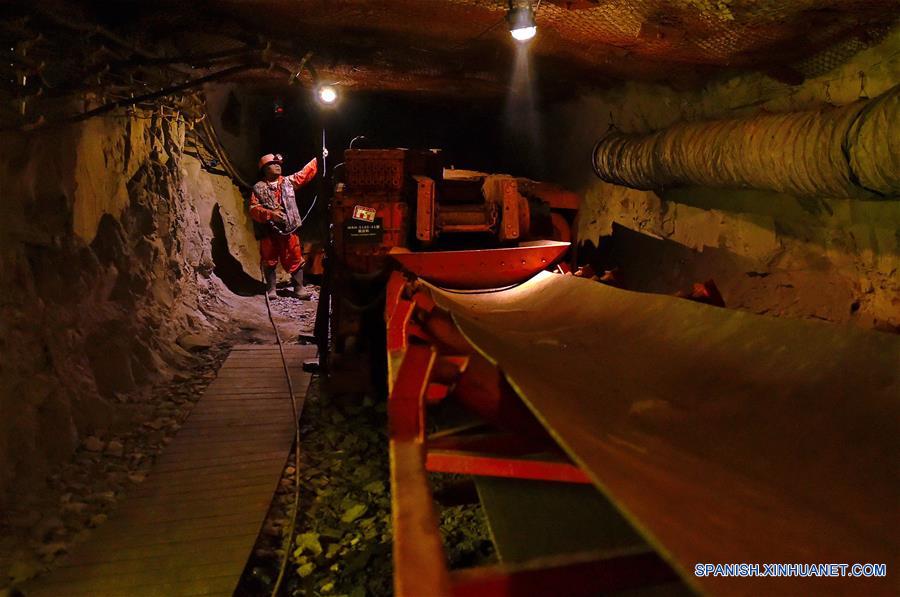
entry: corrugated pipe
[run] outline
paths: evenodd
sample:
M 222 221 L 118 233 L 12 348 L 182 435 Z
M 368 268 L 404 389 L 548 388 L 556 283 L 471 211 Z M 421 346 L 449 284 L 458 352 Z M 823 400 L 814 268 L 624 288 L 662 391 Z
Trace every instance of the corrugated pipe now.
M 797 195 L 868 199 L 900 196 L 900 88 L 899 84 L 876 98 L 860 100 L 846 106 L 780 114 L 763 114 L 739 119 L 679 124 L 650 134 L 634 135 L 611 130 L 596 143 L 593 152 L 593 164 L 595 175 L 608 182 L 637 189 L 652 190 L 679 185 L 765 189 Z

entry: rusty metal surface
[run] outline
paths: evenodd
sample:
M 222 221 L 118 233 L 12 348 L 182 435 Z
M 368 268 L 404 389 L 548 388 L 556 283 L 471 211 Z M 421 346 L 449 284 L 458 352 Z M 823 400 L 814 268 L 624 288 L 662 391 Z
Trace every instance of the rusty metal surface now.
M 468 295 L 433 291 L 437 304 L 451 311 L 463 334 L 490 359 L 498 362 L 512 385 L 559 443 L 624 514 L 696 589 L 715 594 L 831 593 L 896 594 L 900 546 L 900 483 L 897 461 L 900 384 L 900 337 L 817 322 L 777 319 L 711 307 L 671 297 L 628 292 L 578 278 L 542 273 L 519 287 L 499 292 Z M 694 578 L 695 563 L 772 563 L 887 563 L 886 579 L 834 578 Z
M 514 458 L 480 454 L 457 450 L 438 450 L 428 449 L 426 455 L 425 467 L 428 471 L 433 472 L 504 478 L 510 478 L 580 484 L 587 484 L 591 481 L 579 468 L 568 462 L 530 458 Z
M 432 348 L 418 344 L 409 346 L 402 361 L 396 382 L 392 383 L 388 406 L 390 443 L 389 448 L 391 479 L 394 579 L 394 592 L 399 597 L 417 597 L 421 595 L 450 595 L 450 583 L 438 525 L 438 521 L 424 463 L 424 426 L 422 402 L 436 355 Z
M 540 557 L 589 551 L 612 552 L 626 550 L 638 551 L 650 549 L 648 545 L 610 502 L 592 486 L 513 479 L 478 477 L 475 481 L 479 497 L 500 562 L 504 564 L 524 563 Z
M 552 595 L 571 597 L 595 597 L 599 595 L 629 595 L 679 597 L 686 592 L 671 584 L 674 574 L 662 559 L 655 553 L 617 553 L 588 552 L 584 553 L 544 558 L 520 566 L 507 566 L 501 565 L 478 568 L 463 569 L 452 573 L 453 597 L 526 597 Z M 660 591 L 648 592 L 647 586 L 661 583 L 668 583 L 659 587 Z
M 432 283 L 445 288 L 458 289 L 478 289 L 499 288 L 522 282 L 558 261 L 570 246 L 569 242 L 545 241 L 533 241 L 517 247 L 481 250 L 447 251 L 410 253 L 398 252 L 390 254 L 403 268 Z

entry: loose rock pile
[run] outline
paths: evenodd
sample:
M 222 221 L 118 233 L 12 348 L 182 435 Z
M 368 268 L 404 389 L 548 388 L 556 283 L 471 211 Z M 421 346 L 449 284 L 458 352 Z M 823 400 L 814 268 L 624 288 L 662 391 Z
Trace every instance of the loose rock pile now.
M 86 540 L 92 529 L 102 525 L 131 487 L 143 482 L 153 463 L 178 430 L 228 354 L 228 345 L 220 343 L 199 354 L 193 370 L 176 375 L 170 383 L 128 394 L 119 394 L 117 398 L 124 408 L 133 408 L 132 422 L 116 433 L 87 436 L 70 461 L 59 465 L 48 481 L 47 488 L 39 493 L 18 496 L 15 506 L 4 513 L 0 523 L 0 595 L 3 588 L 29 579 L 59 563 L 73 546 Z
M 292 331 L 296 331 L 300 334 L 311 335 L 313 331 L 316 314 L 316 306 L 320 292 L 320 287 L 308 284 L 305 288 L 311 295 L 311 299 L 307 301 L 302 301 L 291 296 L 285 291 L 279 290 L 279 297 L 270 303 L 273 311 L 273 315 L 292 320 Z M 292 341 L 296 339 L 285 334 L 283 330 L 284 326 L 279 325 L 283 341 Z
M 356 597 L 392 595 L 393 586 L 391 512 L 386 403 L 369 397 L 334 397 L 322 392 L 319 378 L 313 378 L 301 417 L 300 505 L 296 529 L 282 594 L 298 596 L 328 595 Z M 275 499 L 237 593 L 245 597 L 269 595 L 276 578 L 286 542 L 297 472 L 290 458 Z M 441 529 L 451 568 L 476 565 L 493 561 L 493 549 L 479 505 L 445 507 L 441 511 Z M 434 475 L 436 491 L 445 483 L 458 481 L 458 476 Z
M 301 419 L 300 505 L 295 537 L 284 587 L 287 595 L 339 594 L 356 596 L 371 595 L 387 595 L 391 593 L 391 554 L 389 472 L 387 456 L 386 415 L 384 402 L 377 404 L 370 398 L 351 402 L 335 399 L 320 392 L 319 379 L 313 379 Z M 277 575 L 293 499 L 293 486 L 297 473 L 292 462 L 286 467 L 281 485 L 238 593 L 242 595 L 267 595 Z

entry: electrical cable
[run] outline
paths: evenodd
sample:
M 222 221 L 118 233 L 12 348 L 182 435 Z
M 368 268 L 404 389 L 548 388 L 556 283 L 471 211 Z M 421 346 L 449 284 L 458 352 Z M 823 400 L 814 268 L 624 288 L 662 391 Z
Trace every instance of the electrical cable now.
M 327 156 L 325 152 L 326 145 L 325 136 L 325 129 L 323 125 L 322 132 L 322 163 L 323 165 L 322 172 L 323 179 L 327 171 Z
M 300 472 L 300 433 L 299 416 L 289 370 L 284 352 L 283 345 L 278 329 L 273 317 L 268 292 L 264 294 L 268 317 L 275 333 L 276 339 L 278 344 L 284 372 L 290 394 L 295 428 L 294 453 L 295 462 L 294 491 L 294 501 L 291 511 L 288 535 L 288 540 L 279 568 L 279 572 L 271 593 L 271 597 L 278 597 L 286 570 L 288 561 L 294 541 L 294 537 L 299 506 L 300 490 L 299 476 Z M 325 158 L 324 154 L 325 142 L 325 134 L 323 126 L 322 136 L 323 170 L 322 175 L 324 178 L 325 166 Z M 307 217 L 315 206 L 318 196 L 318 192 L 314 197 L 312 204 L 306 214 Z M 306 220 L 305 216 L 300 225 Z
M 209 118 L 203 118 L 200 122 L 200 127 L 194 131 L 211 149 L 214 155 L 237 184 L 244 189 L 252 189 L 253 185 L 244 179 L 234 166 L 228 156 L 226 151 L 218 137 L 216 131 Z
M 293 545 L 300 495 L 300 485 L 299 481 L 300 469 L 300 434 L 299 415 L 295 395 L 289 370 L 284 352 L 283 343 L 272 313 L 270 300 L 267 291 L 264 295 L 268 317 L 274 331 L 289 392 L 295 428 L 294 449 L 295 468 L 294 481 L 294 500 L 291 512 L 288 536 L 288 542 L 284 549 L 284 554 L 282 558 L 276 582 L 271 593 L 272 597 L 278 596 L 287 566 L 287 562 Z
M 315 194 L 310 206 L 306 213 L 301 220 L 301 227 L 303 226 L 316 204 L 318 196 L 318 194 Z

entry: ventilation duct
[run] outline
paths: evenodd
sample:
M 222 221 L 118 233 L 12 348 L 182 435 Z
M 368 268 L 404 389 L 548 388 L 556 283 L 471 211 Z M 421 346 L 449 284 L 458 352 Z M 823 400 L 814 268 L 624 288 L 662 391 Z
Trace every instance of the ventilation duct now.
M 858 101 L 846 106 L 780 114 L 763 114 L 740 119 L 678 124 L 650 134 L 634 135 L 611 131 L 597 142 L 592 153 L 595 175 L 608 182 L 638 189 L 650 190 L 679 185 L 764 189 L 804 196 L 870 199 L 900 195 L 900 88 L 899 84 L 876 98 Z

